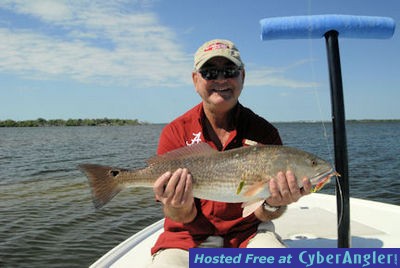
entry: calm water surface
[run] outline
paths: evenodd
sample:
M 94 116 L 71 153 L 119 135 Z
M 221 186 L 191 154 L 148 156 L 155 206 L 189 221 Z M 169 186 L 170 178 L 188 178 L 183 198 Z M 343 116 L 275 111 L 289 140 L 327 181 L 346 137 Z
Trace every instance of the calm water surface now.
M 0 267 L 86 267 L 112 248 L 133 234 L 162 217 L 160 205 L 155 203 L 151 189 L 130 189 L 122 192 L 101 210 L 95 211 L 91 201 L 90 190 L 85 177 L 77 168 L 78 164 L 90 162 L 132 168 L 143 167 L 146 159 L 154 155 L 162 125 L 148 125 L 128 127 L 0 128 Z M 400 205 L 400 174 L 399 146 L 400 123 L 352 123 L 347 125 L 348 150 L 349 154 L 350 192 L 353 197 L 358 197 Z M 276 125 L 279 129 L 285 144 L 312 152 L 328 160 L 334 158 L 330 125 L 326 125 L 326 135 L 322 124 L 300 123 L 281 123 Z M 334 193 L 334 183 L 321 191 L 327 193 Z

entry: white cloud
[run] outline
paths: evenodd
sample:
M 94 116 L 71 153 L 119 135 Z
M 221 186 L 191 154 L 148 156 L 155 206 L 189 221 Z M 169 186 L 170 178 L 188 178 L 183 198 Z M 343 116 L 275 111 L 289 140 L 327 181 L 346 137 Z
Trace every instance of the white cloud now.
M 57 0 L 36 0 L 32 1 L 18 0 L 5 0 L 0 3 L 0 7 L 20 16 L 24 16 L 36 22 L 41 27 L 19 28 L 11 23 L 12 27 L 0 27 L 0 72 L 11 73 L 34 79 L 72 79 L 87 83 L 118 85 L 140 88 L 147 87 L 173 87 L 191 84 L 190 73 L 192 66 L 192 53 L 186 53 L 173 30 L 161 24 L 158 19 L 157 15 L 149 11 L 149 1 L 116 0 L 102 1 L 83 0 L 79 1 Z M 282 69 L 259 67 L 253 68 L 247 72 L 246 86 L 303 87 L 313 87 L 316 83 L 301 82 L 285 78 L 285 72 L 300 63 Z
M 72 14 L 70 9 L 67 4 L 63 1 L 41 0 L 34 1 L 16 0 L 4 0 L 0 3 L 0 7 L 14 11 L 16 13 L 28 15 L 39 18 L 43 20 L 58 20 L 62 18 L 70 18 Z
M 191 56 L 186 54 L 183 48 L 179 46 L 172 31 L 166 27 L 160 25 L 155 15 L 149 12 L 120 12 L 117 7 L 118 3 L 112 2 L 96 5 L 76 1 L 72 2 L 34 1 L 5 1 L 2 7 L 11 10 L 16 13 L 33 16 L 49 26 L 67 33 L 63 36 L 51 34 L 32 28 L 28 29 L 12 30 L 8 28 L 0 28 L 1 47 L 0 62 L 0 70 L 4 72 L 13 72 L 20 75 L 43 79 L 51 79 L 57 77 L 65 77 L 91 83 L 96 82 L 140 87 L 145 86 L 176 86 L 190 83 Z
M 262 67 L 257 67 L 246 72 L 246 85 L 251 86 L 270 86 L 274 87 L 297 88 L 311 88 L 320 86 L 317 82 L 309 82 L 292 79 L 285 77 L 288 70 L 302 64 L 306 63 L 308 61 L 303 61 L 301 62 L 296 62 L 289 66 L 280 68 Z

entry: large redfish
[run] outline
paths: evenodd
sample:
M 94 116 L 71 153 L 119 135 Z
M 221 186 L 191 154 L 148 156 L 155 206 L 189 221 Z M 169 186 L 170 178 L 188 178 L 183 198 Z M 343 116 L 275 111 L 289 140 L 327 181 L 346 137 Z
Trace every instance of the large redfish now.
M 273 145 L 261 145 L 245 147 L 220 152 L 213 149 L 206 143 L 202 143 L 195 145 L 181 148 L 167 153 L 163 155 L 154 157 L 148 160 L 148 166 L 142 169 L 130 170 L 91 164 L 84 164 L 80 165 L 81 170 L 86 173 L 92 188 L 93 201 L 96 208 L 100 208 L 108 202 L 125 187 L 152 187 L 155 180 L 167 171 L 174 171 L 179 168 L 187 168 L 192 175 L 193 187 L 193 195 L 198 198 L 223 202 L 238 203 L 244 202 L 243 207 L 266 199 L 270 195 L 268 187 L 269 180 L 275 177 L 279 171 L 291 170 L 296 176 L 299 187 L 302 187 L 302 180 L 305 176 L 319 189 L 333 176 L 338 175 L 328 162 L 312 154 L 292 147 Z

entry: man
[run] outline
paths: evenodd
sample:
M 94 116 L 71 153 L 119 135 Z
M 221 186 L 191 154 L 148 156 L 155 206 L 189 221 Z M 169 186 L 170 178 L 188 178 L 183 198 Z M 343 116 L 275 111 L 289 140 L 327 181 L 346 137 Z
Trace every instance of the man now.
M 152 249 L 153 259 L 151 267 L 188 267 L 188 249 L 194 247 L 285 247 L 278 236 L 274 232 L 274 228 L 271 220 L 281 216 L 285 210 L 287 205 L 310 193 L 311 184 L 307 178 L 303 178 L 303 188 L 299 188 L 292 172 L 284 170 L 276 175 L 276 179 L 270 181 L 269 186 L 271 196 L 249 216 L 243 218 L 241 204 L 233 203 L 225 203 L 198 199 L 193 197 L 192 188 L 192 178 L 189 170 L 183 168 L 168 172 L 159 177 L 154 185 L 154 192 L 157 200 L 162 203 L 165 216 L 164 232 L 160 236 Z M 231 41 L 225 40 L 211 40 L 200 47 L 195 54 L 192 78 L 195 89 L 202 99 L 201 103 L 173 121 L 164 128 L 161 134 L 157 153 L 161 154 L 185 146 L 189 146 L 201 142 L 205 142 L 215 149 L 221 151 L 239 147 L 257 144 L 282 144 L 278 131 L 268 122 L 240 104 L 238 100 L 244 85 L 245 75 L 244 65 L 241 59 L 239 51 Z

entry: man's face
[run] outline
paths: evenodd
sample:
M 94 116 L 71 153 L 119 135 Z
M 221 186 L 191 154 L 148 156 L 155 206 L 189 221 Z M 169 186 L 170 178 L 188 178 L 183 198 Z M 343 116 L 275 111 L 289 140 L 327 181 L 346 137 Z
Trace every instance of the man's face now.
M 203 100 L 204 103 L 210 108 L 224 111 L 228 111 L 234 107 L 237 103 L 243 87 L 245 73 L 243 69 L 239 69 L 233 62 L 223 57 L 213 57 L 203 65 L 199 71 L 193 72 L 192 77 L 196 90 Z

